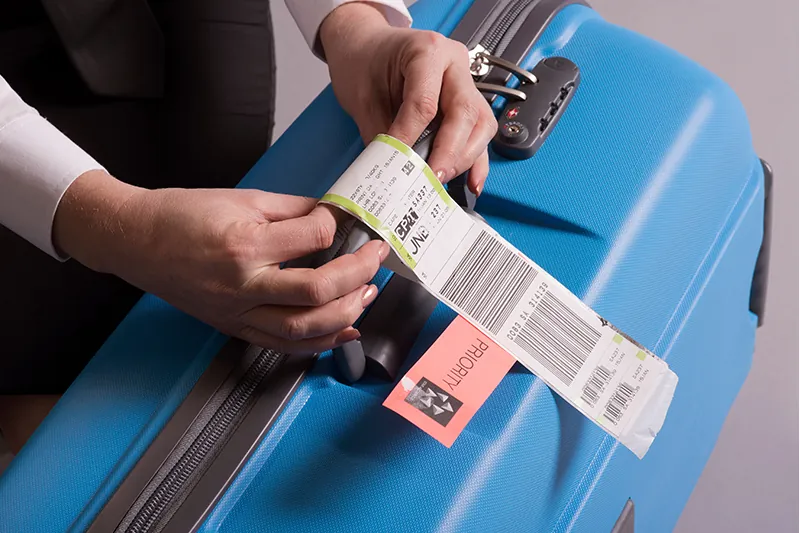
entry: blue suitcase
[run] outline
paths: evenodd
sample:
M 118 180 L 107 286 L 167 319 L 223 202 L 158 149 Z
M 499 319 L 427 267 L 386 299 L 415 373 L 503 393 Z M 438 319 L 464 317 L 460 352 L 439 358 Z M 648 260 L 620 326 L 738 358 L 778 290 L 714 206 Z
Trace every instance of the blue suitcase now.
M 492 153 L 490 177 L 476 209 L 499 232 L 602 315 L 667 361 L 680 380 L 666 423 L 646 457 L 639 460 L 524 369 L 513 368 L 449 450 L 380 405 L 393 385 L 375 373 L 354 384 L 344 383 L 331 355 L 286 358 L 227 338 L 149 294 L 141 300 L 72 385 L 0 479 L 0 532 L 94 531 L 508 531 L 655 532 L 672 530 L 711 452 L 728 411 L 750 368 L 757 324 L 763 313 L 763 280 L 766 267 L 765 200 L 771 174 L 754 153 L 745 112 L 732 90 L 709 72 L 666 47 L 607 22 L 581 2 L 546 0 L 423 0 L 412 6 L 416 24 L 474 44 L 495 27 L 504 31 L 488 51 L 530 69 L 546 57 L 561 56 L 579 66 L 581 81 L 568 105 L 533 158 L 515 160 Z M 243 179 L 241 187 L 320 197 L 362 149 L 357 130 L 327 88 Z M 400 377 L 455 317 L 441 304 L 409 341 L 411 354 L 390 375 Z M 310 157 L 308 132 L 326 136 Z M 376 282 L 387 291 L 394 278 L 383 269 Z M 506 84 L 508 73 L 493 68 L 494 83 Z M 493 103 L 500 116 L 505 99 Z

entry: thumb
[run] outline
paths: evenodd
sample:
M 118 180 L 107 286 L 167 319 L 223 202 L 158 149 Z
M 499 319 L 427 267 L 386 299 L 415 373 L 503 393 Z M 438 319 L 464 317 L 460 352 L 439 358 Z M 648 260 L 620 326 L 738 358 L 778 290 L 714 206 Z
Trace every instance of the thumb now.
M 279 263 L 305 256 L 312 253 L 327 249 L 332 245 L 337 228 L 337 215 L 331 207 L 320 204 L 308 213 L 302 216 L 257 225 L 254 237 L 256 241 L 265 244 L 261 259 L 268 263 Z
M 252 205 L 269 221 L 273 222 L 305 216 L 312 212 L 316 206 L 318 201 L 317 199 L 301 196 L 290 195 L 271 193 L 258 190 L 250 190 L 246 192 Z
M 435 119 L 437 115 L 443 75 L 443 69 L 434 61 L 417 60 L 409 64 L 405 77 L 403 101 L 400 107 L 396 118 L 389 131 L 390 135 L 412 147 L 427 126 Z

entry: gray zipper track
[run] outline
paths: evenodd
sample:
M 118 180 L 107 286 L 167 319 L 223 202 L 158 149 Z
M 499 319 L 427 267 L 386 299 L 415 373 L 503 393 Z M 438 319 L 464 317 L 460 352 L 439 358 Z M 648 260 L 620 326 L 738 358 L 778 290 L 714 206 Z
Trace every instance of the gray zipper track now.
M 504 8 L 501 14 L 494 22 L 483 37 L 479 39 L 480 44 L 491 54 L 496 54 L 498 46 L 502 40 L 507 37 L 508 32 L 523 13 L 528 6 L 532 7 L 539 0 L 516 0 L 508 3 Z
M 142 506 L 134 504 L 131 510 L 139 508 L 135 515 L 126 517 L 117 529 L 117 532 L 134 533 L 148 533 L 160 531 L 165 524 L 165 511 L 181 501 L 191 484 L 191 480 L 197 478 L 227 438 L 234 430 L 252 405 L 257 387 L 282 360 L 285 355 L 271 350 L 261 350 L 240 380 L 227 395 L 177 462 L 156 486 L 144 490 L 140 499 L 147 498 Z

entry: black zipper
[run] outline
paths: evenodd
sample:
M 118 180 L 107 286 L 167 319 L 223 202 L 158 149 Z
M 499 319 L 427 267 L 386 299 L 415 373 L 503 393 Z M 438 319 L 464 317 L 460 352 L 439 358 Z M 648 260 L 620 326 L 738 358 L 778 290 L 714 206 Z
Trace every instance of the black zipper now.
M 498 54 L 503 52 L 498 47 L 503 40 L 507 38 L 507 34 L 527 8 L 532 7 L 539 0 L 510 0 L 502 7 L 503 1 L 495 8 L 503 10 L 484 36 L 479 39 L 479 43 L 483 46 L 486 51 L 491 54 Z
M 197 436 L 193 438 L 178 461 L 159 482 L 157 476 L 142 493 L 116 531 L 128 533 L 147 533 L 160 531 L 169 517 L 165 511 L 183 500 L 183 496 L 192 485 L 192 480 L 196 479 L 204 470 L 204 466 L 214 459 L 215 454 L 235 429 L 253 405 L 258 386 L 280 363 L 285 355 L 275 351 L 262 349 L 245 373 L 232 389 L 224 397 L 221 404 L 215 409 Z M 181 442 L 175 448 L 182 449 Z M 215 404 L 213 397 L 209 404 Z M 139 503 L 146 498 L 140 508 Z M 131 512 L 139 507 L 136 513 Z M 199 419 L 205 418 L 200 414 Z

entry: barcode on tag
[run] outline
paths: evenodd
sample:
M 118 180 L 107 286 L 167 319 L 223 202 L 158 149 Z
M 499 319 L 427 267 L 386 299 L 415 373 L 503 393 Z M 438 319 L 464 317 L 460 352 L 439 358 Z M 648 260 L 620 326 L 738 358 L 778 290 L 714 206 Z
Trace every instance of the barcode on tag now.
M 631 400 L 634 396 L 636 391 L 628 384 L 624 382 L 621 382 L 613 394 L 606 407 L 606 409 L 603 415 L 606 419 L 615 425 L 617 425 Z
M 604 391 L 612 376 L 611 372 L 604 366 L 600 365 L 593 370 L 586 384 L 584 385 L 581 397 L 586 403 L 593 407 L 594 407 Z
M 390 261 L 401 275 L 422 284 L 435 297 L 461 315 L 451 324 L 449 341 L 423 356 L 425 373 L 416 364 L 393 392 L 391 407 L 448 446 L 514 362 L 519 362 L 595 423 L 642 458 L 660 429 L 679 380 L 663 361 L 600 317 L 559 281 L 479 218 L 464 211 L 451 199 L 424 159 L 401 141 L 387 135 L 378 135 L 365 149 L 320 200 L 339 207 L 367 225 L 391 245 L 395 253 Z M 426 377 L 443 390 L 441 397 L 432 387 L 417 405 L 406 401 L 410 391 Z M 624 294 L 619 300 L 637 309 L 647 304 L 637 301 L 648 294 Z M 493 359 L 485 349 L 490 346 L 497 356 L 494 373 L 487 377 Z M 453 394 L 465 403 L 457 413 L 449 400 Z M 453 407 L 453 418 L 443 425 L 450 411 Z
M 470 247 L 442 287 L 441 294 L 459 307 L 472 318 L 491 332 L 496 335 L 532 283 L 537 273 L 533 267 L 486 231 L 482 231 L 477 239 Z
M 513 342 L 547 368 L 566 385 L 570 385 L 601 337 L 600 333 L 547 290 L 524 324 Z

